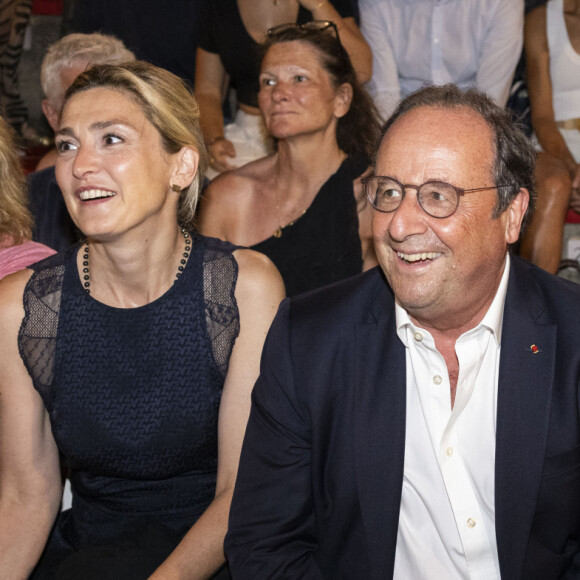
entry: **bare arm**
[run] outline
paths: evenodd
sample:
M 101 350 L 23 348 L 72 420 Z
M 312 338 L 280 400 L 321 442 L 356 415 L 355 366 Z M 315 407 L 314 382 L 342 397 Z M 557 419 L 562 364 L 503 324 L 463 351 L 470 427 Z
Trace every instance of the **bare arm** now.
M 47 413 L 40 397 L 34 387 L 18 352 L 17 335 L 23 316 L 22 298 L 24 286 L 31 273 L 24 271 L 5 278 L 0 284 L 0 577 L 4 580 L 20 580 L 28 577 L 40 556 L 57 513 L 62 493 L 62 489 L 58 450 L 53 438 Z
M 210 53 L 198 47 L 196 59 L 196 77 L 195 82 L 196 96 L 200 109 L 200 122 L 205 140 L 208 144 L 211 165 L 218 171 L 230 170 L 234 167 L 228 161 L 228 157 L 235 157 L 236 152 L 233 143 L 222 138 L 224 134 L 224 122 L 222 108 L 223 92 L 227 77 L 225 69 L 218 54 Z
M 552 98 L 552 86 L 549 67 L 549 53 L 546 29 L 546 6 L 543 5 L 530 12 L 526 18 L 525 31 L 525 43 L 527 74 L 527 79 L 531 108 L 532 123 L 537 137 L 544 151 L 564 162 L 573 179 L 573 188 L 580 185 L 577 181 L 578 167 L 563 138 L 556 124 Z
M 230 504 L 236 478 L 241 447 L 249 414 L 251 391 L 259 373 L 259 363 L 264 339 L 280 302 L 284 296 L 284 287 L 280 275 L 273 265 L 265 256 L 249 250 L 238 250 L 235 255 L 239 266 L 239 274 L 235 292 L 240 315 L 240 332 L 233 349 L 221 399 L 218 429 L 218 467 L 216 493 L 214 500 L 171 555 L 153 575 L 150 580 L 186 578 L 190 580 L 209 578 L 224 562 L 223 542 L 226 532 Z
M 341 42 L 350 58 L 357 75 L 358 82 L 365 83 L 370 79 L 372 74 L 372 56 L 371 51 L 367 43 L 359 29 L 353 17 L 342 18 L 333 6 L 330 0 L 323 2 L 320 0 L 299 0 L 300 4 L 312 13 L 314 19 L 319 20 L 329 20 L 334 22 L 337 26 Z

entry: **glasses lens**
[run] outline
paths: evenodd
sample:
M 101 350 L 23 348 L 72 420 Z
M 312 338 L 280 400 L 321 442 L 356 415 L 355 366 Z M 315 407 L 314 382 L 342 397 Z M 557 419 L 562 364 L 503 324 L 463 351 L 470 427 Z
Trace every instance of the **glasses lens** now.
M 402 200 L 403 194 L 401 185 L 397 182 L 387 177 L 372 177 L 365 182 L 367 196 L 371 204 L 378 210 L 384 212 L 391 212 L 397 209 Z
M 458 192 L 454 187 L 447 183 L 441 182 L 429 182 L 422 185 L 418 191 L 418 199 L 421 206 L 425 212 L 434 217 L 441 218 L 447 217 L 453 214 L 457 207 L 459 198 Z

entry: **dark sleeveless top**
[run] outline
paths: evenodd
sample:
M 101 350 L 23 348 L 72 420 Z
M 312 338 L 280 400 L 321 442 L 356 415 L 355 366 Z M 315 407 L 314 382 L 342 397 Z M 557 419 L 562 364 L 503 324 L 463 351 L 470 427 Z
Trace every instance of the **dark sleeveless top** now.
M 242 104 L 258 107 L 257 95 L 259 88 L 258 80 L 261 62 L 261 47 L 250 35 L 246 29 L 239 11 L 237 0 L 208 0 L 204 3 L 201 20 L 202 24 L 199 33 L 199 46 L 208 52 L 219 55 L 222 63 L 230 78 L 231 84 L 237 89 L 237 100 Z M 333 5 L 342 18 L 353 17 L 355 13 L 349 0 L 332 0 Z M 300 6 L 297 17 L 297 25 L 313 20 L 311 12 Z
M 347 157 L 336 173 L 331 176 L 320 189 L 311 205 L 302 216 L 290 225 L 283 228 L 281 238 L 271 237 L 250 247 L 251 249 L 261 252 L 271 259 L 280 272 L 285 284 L 288 297 L 329 284 L 361 272 L 363 263 L 356 201 L 353 189 L 353 181 L 368 168 L 369 163 L 365 156 Z
M 94 568 L 96 556 L 86 549 L 108 545 L 117 550 L 150 539 L 153 546 L 141 546 L 137 560 L 142 561 L 162 545 L 162 551 L 151 564 L 152 570 L 168 555 L 213 499 L 216 484 L 218 411 L 229 358 L 239 330 L 239 317 L 234 293 L 238 271 L 231 244 L 194 234 L 192 251 L 183 274 L 163 296 L 148 305 L 132 309 L 111 308 L 97 301 L 84 292 L 76 267 L 77 247 L 38 263 L 24 293 L 25 317 L 19 333 L 19 351 L 49 414 L 53 434 L 68 470 L 73 492 L 73 508 L 59 516 L 44 555 L 33 578 L 52 578 L 53 569 L 66 557 L 85 549 L 89 569 Z M 75 577 L 86 577 L 78 569 Z

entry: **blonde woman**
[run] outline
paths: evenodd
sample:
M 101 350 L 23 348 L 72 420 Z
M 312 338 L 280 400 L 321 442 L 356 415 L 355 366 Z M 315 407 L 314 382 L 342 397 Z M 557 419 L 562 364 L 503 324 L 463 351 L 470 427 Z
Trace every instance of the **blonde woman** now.
M 18 271 L 56 252 L 44 245 L 31 241 L 32 217 L 28 208 L 25 182 L 17 150 L 14 143 L 12 131 L 6 122 L 0 117 L 0 279 L 10 274 Z

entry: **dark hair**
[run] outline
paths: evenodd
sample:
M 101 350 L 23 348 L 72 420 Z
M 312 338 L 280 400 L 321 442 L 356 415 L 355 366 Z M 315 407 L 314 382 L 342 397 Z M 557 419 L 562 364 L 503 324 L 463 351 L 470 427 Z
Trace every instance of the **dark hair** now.
M 207 164 L 207 155 L 199 122 L 199 108 L 196 100 L 191 91 L 180 78 L 166 70 L 142 61 L 135 61 L 117 65 L 107 64 L 95 65 L 77 77 L 65 94 L 64 104 L 75 94 L 95 88 L 109 88 L 127 96 L 139 105 L 147 119 L 159 132 L 165 150 L 171 154 L 178 152 L 183 146 L 191 146 L 199 153 L 198 170 L 193 182 L 180 193 L 178 208 L 178 221 L 180 225 L 187 228 L 193 226 L 195 211 Z
M 537 196 L 534 175 L 536 160 L 536 154 L 533 147 L 524 133 L 512 120 L 508 113 L 499 107 L 485 94 L 475 89 L 462 90 L 452 83 L 441 86 L 431 86 L 421 89 L 404 99 L 384 125 L 374 154 L 374 165 L 384 136 L 398 119 L 412 110 L 421 107 L 428 107 L 449 109 L 468 108 L 479 114 L 484 119 L 495 135 L 495 151 L 494 180 L 496 185 L 510 185 L 497 189 L 498 201 L 493 213 L 494 218 L 499 217 L 518 194 L 520 188 L 527 188 L 530 197 L 528 207 L 523 219 L 520 235 L 522 235 L 532 216 L 535 209 Z
M 338 120 L 336 137 L 339 148 L 349 155 L 363 154 L 370 160 L 374 152 L 376 142 L 380 134 L 380 125 L 378 112 L 371 98 L 358 81 L 349 56 L 338 38 L 334 36 L 330 29 L 320 30 L 289 25 L 285 27 L 280 27 L 280 31 L 274 30 L 268 37 L 262 47 L 262 60 L 271 46 L 282 43 L 296 41 L 306 42 L 312 46 L 320 56 L 322 66 L 330 76 L 336 89 L 345 83 L 351 84 L 353 92 L 353 98 L 348 112 Z

